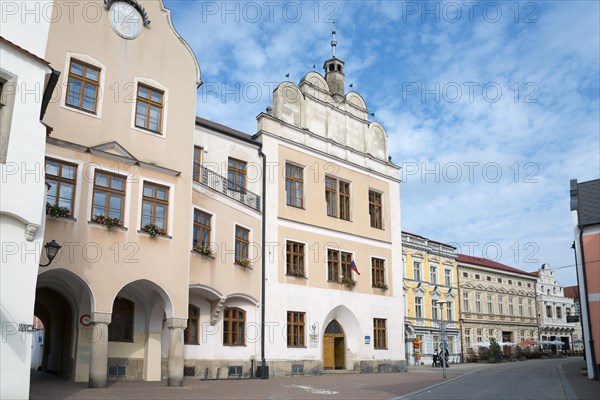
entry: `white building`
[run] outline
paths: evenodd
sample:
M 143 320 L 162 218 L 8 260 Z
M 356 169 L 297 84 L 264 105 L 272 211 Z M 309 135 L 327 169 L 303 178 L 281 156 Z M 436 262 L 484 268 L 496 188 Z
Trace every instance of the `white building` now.
M 0 44 L 0 175 L 1 179 L 0 202 L 0 230 L 1 244 L 0 293 L 2 337 L 0 344 L 0 399 L 29 399 L 29 387 L 35 289 L 44 233 L 46 187 L 43 176 L 44 157 L 47 128 L 41 121 L 49 99 L 43 95 L 51 93 L 58 77 L 44 58 L 50 23 L 44 20 L 36 21 L 35 16 L 22 14 L 20 9 L 24 3 L 14 3 L 17 9 L 15 14 L 3 16 Z M 51 1 L 40 1 L 42 6 Z
M 537 277 L 536 290 L 537 297 L 540 329 L 539 327 L 540 342 L 563 341 L 563 346 L 550 345 L 546 344 L 547 347 L 556 346 L 560 350 L 569 350 L 572 348 L 573 334 L 578 324 L 567 322 L 567 317 L 576 315 L 576 311 L 573 299 L 565 297 L 563 289 L 557 281 L 549 264 L 545 263 L 541 267 L 537 272 L 533 273 Z
M 324 63 L 325 76 L 310 71 L 298 83 L 282 82 L 273 93 L 273 106 L 258 116 L 259 131 L 254 137 L 262 143 L 262 152 L 267 155 L 265 250 L 266 274 L 265 333 L 268 339 L 265 357 L 273 377 L 293 373 L 318 373 L 322 370 L 351 370 L 368 372 L 405 370 L 402 286 L 402 264 L 400 220 L 400 184 L 397 167 L 388 159 L 387 134 L 381 125 L 368 119 L 369 112 L 363 99 L 357 92 L 344 92 L 344 63 L 334 56 Z M 351 269 L 352 261 L 361 275 Z

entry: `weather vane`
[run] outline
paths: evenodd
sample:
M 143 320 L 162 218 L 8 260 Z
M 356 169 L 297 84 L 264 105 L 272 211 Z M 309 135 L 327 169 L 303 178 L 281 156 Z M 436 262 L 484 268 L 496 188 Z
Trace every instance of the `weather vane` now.
M 334 59 L 336 57 L 335 52 L 337 44 L 336 37 L 336 24 L 338 21 L 337 19 L 333 19 L 332 22 L 333 26 L 332 35 L 332 39 L 331 43 L 332 49 L 332 55 Z

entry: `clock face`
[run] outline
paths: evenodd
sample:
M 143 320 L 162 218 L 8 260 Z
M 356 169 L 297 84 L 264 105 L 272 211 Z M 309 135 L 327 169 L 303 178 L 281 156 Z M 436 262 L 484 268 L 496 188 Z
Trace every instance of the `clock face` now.
M 142 26 L 142 17 L 132 5 L 124 2 L 116 2 L 111 5 L 109 12 L 109 17 L 112 28 L 120 36 L 127 39 L 134 39 L 138 37 L 141 32 Z

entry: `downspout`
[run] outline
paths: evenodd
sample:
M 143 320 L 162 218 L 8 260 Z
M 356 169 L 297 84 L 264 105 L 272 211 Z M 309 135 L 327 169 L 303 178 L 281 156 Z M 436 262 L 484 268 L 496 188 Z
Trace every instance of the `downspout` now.
M 261 289 L 261 366 L 262 368 L 261 379 L 268 379 L 269 377 L 266 371 L 265 342 L 265 323 L 266 289 L 266 185 L 267 181 L 266 172 L 266 155 L 262 152 L 262 145 L 259 149 L 259 155 L 262 159 L 262 226 L 261 241 L 262 239 L 261 258 L 261 278 L 262 282 Z
M 59 77 L 61 72 L 53 69 L 52 67 L 48 66 L 51 70 L 50 76 L 47 83 L 43 96 L 42 101 L 40 112 L 40 121 L 42 121 L 46 112 L 47 108 L 52 96 L 52 94 L 58 82 Z
M 590 315 L 589 304 L 589 300 L 587 288 L 587 283 L 585 263 L 585 257 L 583 249 L 583 230 L 581 225 L 578 225 L 579 233 L 579 239 L 580 249 L 582 249 L 580 256 L 581 260 L 583 277 L 583 286 L 584 292 L 586 296 L 586 309 L 588 324 L 588 329 L 590 333 L 589 346 L 591 357 L 593 373 L 593 379 L 598 380 L 598 367 L 596 361 L 593 336 L 591 333 L 592 329 Z

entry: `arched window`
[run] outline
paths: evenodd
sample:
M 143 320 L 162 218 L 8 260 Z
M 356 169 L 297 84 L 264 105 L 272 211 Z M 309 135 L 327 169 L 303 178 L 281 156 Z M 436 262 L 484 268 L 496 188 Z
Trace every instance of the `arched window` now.
M 126 298 L 118 297 L 114 300 L 111 321 L 108 327 L 109 333 L 108 341 L 129 342 L 133 342 L 134 320 L 134 303 Z
M 224 312 L 223 333 L 223 345 L 236 345 L 240 346 L 245 345 L 245 311 L 238 308 L 226 308 Z
M 199 345 L 199 320 L 200 312 L 199 308 L 194 306 L 190 304 L 188 307 L 188 316 L 187 327 L 184 332 L 184 343 L 190 345 Z

